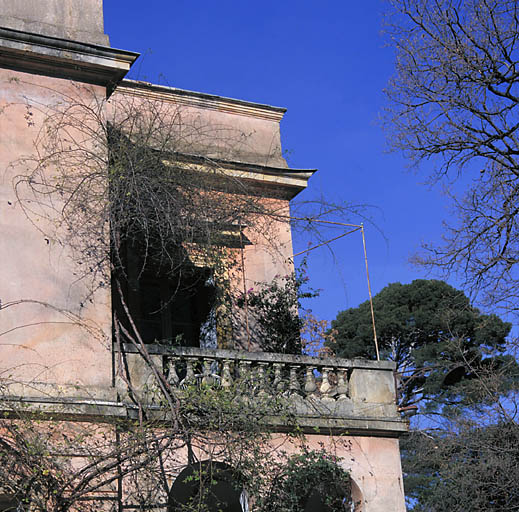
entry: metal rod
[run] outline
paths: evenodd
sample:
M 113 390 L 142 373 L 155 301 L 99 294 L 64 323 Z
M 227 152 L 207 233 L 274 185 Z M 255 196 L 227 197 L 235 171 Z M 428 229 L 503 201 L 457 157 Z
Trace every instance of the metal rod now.
M 246 283 L 245 269 L 244 258 L 244 248 L 242 232 L 242 224 L 240 219 L 240 237 L 241 259 L 242 272 L 243 286 L 244 299 L 245 317 L 245 323 L 247 338 L 247 351 L 251 352 L 250 351 L 251 340 L 249 324 L 248 296 L 247 292 Z
M 379 352 L 378 341 L 376 331 L 374 311 L 370 282 L 369 273 L 367 254 L 365 238 L 364 227 L 362 223 L 361 228 L 362 238 L 363 244 L 365 263 L 367 280 L 369 297 L 371 313 L 374 341 L 375 344 L 377 361 L 380 361 L 380 356 Z
M 293 257 L 300 255 L 339 239 L 347 235 L 355 232 L 361 230 L 364 254 L 367 281 L 372 323 L 373 332 L 377 361 L 379 361 L 380 357 L 377 334 L 376 331 L 375 319 L 372 294 L 371 289 L 368 263 L 364 229 L 363 223 L 359 225 L 325 220 L 313 219 L 306 217 L 303 218 L 291 217 L 291 219 L 296 220 L 312 222 L 323 224 L 357 228 L 348 232 L 326 241 L 322 243 L 293 255 Z

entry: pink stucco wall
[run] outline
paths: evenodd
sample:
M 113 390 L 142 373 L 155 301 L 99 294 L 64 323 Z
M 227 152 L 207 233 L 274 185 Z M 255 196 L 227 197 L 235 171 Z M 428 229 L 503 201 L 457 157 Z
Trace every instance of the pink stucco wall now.
M 13 381 L 110 388 L 112 383 L 111 320 L 110 291 L 108 285 L 100 288 L 85 279 L 78 280 L 77 267 L 69 248 L 46 234 L 55 230 L 52 215 L 38 218 L 24 212 L 13 188 L 17 175 L 27 173 L 28 163 L 19 160 L 25 155 L 35 155 L 35 143 L 49 111 L 47 106 L 67 102 L 65 98 L 82 90 L 67 81 L 0 69 L 0 297 L 2 304 L 0 311 L 0 377 Z M 354 497 L 362 502 L 362 512 L 405 511 L 398 443 L 396 438 L 373 437 L 367 436 L 332 436 L 309 434 L 307 438 L 308 447 L 318 449 L 323 446 L 336 455 L 350 472 L 354 483 Z M 256 162 L 263 153 L 266 163 L 283 165 L 279 147 L 279 124 L 271 119 L 249 118 L 244 113 L 230 112 L 183 105 L 175 111 L 186 118 L 198 119 L 203 125 L 226 132 L 227 128 L 248 134 L 244 142 L 230 145 L 228 139 L 217 151 L 219 157 L 235 157 Z M 290 229 L 285 221 L 270 221 L 262 228 L 248 229 L 245 234 L 253 243 L 244 249 L 246 288 L 255 286 L 257 282 L 267 282 L 277 275 L 284 275 L 292 270 L 292 246 Z M 300 448 L 282 436 L 273 436 L 271 446 L 293 453 Z M 284 214 L 288 214 L 288 199 L 266 199 Z M 89 99 L 95 98 L 103 105 L 105 89 L 88 87 Z M 238 289 L 243 289 L 243 273 L 238 272 L 233 282 Z M 26 194 L 26 206 L 38 210 L 39 204 Z M 51 177 L 54 169 L 50 166 L 45 172 Z M 58 211 L 62 206 L 59 201 L 52 204 Z M 255 150 L 245 149 L 251 145 Z
M 24 210 L 14 190 L 17 175 L 28 175 L 35 162 L 19 160 L 26 157 L 35 158 L 41 147 L 37 142 L 47 117 L 61 111 L 71 102 L 92 102 L 107 109 L 107 116 L 116 118 L 123 110 L 120 105 L 134 101 L 137 109 L 144 102 L 153 102 L 165 119 L 171 118 L 170 127 L 178 132 L 179 150 L 208 154 L 222 158 L 285 166 L 279 143 L 279 122 L 263 118 L 256 113 L 250 116 L 241 110 L 229 112 L 222 108 L 207 108 L 179 103 L 177 95 L 165 93 L 155 96 L 146 91 L 144 97 L 126 93 L 115 93 L 108 103 L 104 103 L 105 90 L 100 87 L 83 87 L 65 80 L 0 70 L 0 227 L 2 238 L 0 246 L 0 296 L 3 306 L 0 316 L 0 331 L 1 371 L 15 380 L 96 386 L 110 386 L 112 377 L 111 334 L 111 308 L 109 282 L 101 288 L 91 281 L 91 276 L 84 277 L 76 263 L 81 254 L 73 255 L 67 244 L 53 236 L 62 206 L 57 195 L 48 198 L 33 197 L 26 187 L 23 191 Z M 245 233 L 253 243 L 244 249 L 245 273 L 237 272 L 233 284 L 242 291 L 244 274 L 247 288 L 269 281 L 276 275 L 285 275 L 293 268 L 289 257 L 292 253 L 291 234 L 287 221 L 268 221 Z M 288 214 L 288 199 L 263 199 L 281 213 Z M 44 171 L 51 180 L 54 172 L 51 165 Z M 235 332 L 236 340 L 243 338 L 242 333 Z
M 398 439 L 381 437 L 355 436 L 343 435 L 339 436 L 310 434 L 305 437 L 308 448 L 316 450 L 325 449 L 331 454 L 335 454 L 344 468 L 349 472 L 354 483 L 352 495 L 355 501 L 360 501 L 360 507 L 355 510 L 361 512 L 405 512 L 404 496 Z M 288 442 L 282 436 L 273 439 L 273 445 L 280 445 L 288 453 L 296 453 L 299 449 L 298 445 Z
M 309 434 L 305 436 L 306 449 L 320 451 L 324 449 L 331 455 L 335 456 L 339 464 L 350 474 L 352 481 L 352 497 L 356 505 L 355 512 L 405 512 L 404 496 L 398 440 L 394 438 L 342 435 Z M 301 452 L 301 441 L 280 434 L 272 436 L 270 443 L 265 448 L 275 460 L 282 452 L 288 456 Z M 195 444 L 192 447 L 196 459 L 201 461 L 210 459 L 218 460 L 221 448 L 216 439 L 214 443 L 209 442 L 200 447 Z M 182 459 L 187 460 L 187 452 L 178 450 L 175 453 L 175 463 L 182 465 Z M 170 484 L 175 480 L 173 474 Z
M 67 81 L 0 69 L 0 298 L 2 302 L 0 313 L 0 361 L 2 377 L 10 377 L 14 380 L 106 386 L 111 384 L 111 317 L 109 288 L 99 289 L 90 297 L 91 284 L 84 280 L 77 281 L 76 269 L 68 249 L 51 238 L 48 234 L 53 232 L 52 216 L 46 219 L 24 212 L 13 188 L 18 174 L 27 174 L 32 163 L 20 161 L 22 157 L 35 155 L 35 143 L 48 112 L 48 106 L 63 102 L 67 95 L 78 94 L 78 90 Z M 35 211 L 39 209 L 38 199 L 24 191 L 25 205 Z M 104 88 L 91 87 L 89 94 L 104 96 Z M 52 176 L 53 169 L 49 167 L 48 172 Z

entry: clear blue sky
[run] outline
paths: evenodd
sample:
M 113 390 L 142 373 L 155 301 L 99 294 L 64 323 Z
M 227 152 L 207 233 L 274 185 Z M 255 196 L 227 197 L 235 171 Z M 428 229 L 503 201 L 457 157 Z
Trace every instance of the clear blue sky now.
M 411 267 L 407 260 L 419 247 L 421 241 L 437 241 L 441 233 L 441 221 L 448 213 L 440 190 L 430 190 L 423 184 L 425 174 L 416 175 L 406 171 L 406 163 L 400 155 L 385 153 L 385 136 L 376 120 L 384 104 L 383 90 L 393 70 L 393 54 L 381 35 L 383 2 L 375 0 L 351 1 L 272 1 L 202 0 L 197 2 L 180 0 L 105 0 L 105 29 L 114 47 L 141 52 L 132 77 L 187 89 L 286 107 L 288 111 L 281 125 L 283 148 L 289 152 L 288 161 L 291 167 L 320 169 L 310 182 L 311 194 L 372 206 L 370 213 L 384 237 L 373 226 L 365 225 L 372 286 L 374 294 L 390 282 L 406 282 L 425 276 L 424 271 Z M 311 306 L 319 317 L 332 320 L 340 310 L 355 306 L 368 298 L 360 238 L 357 234 L 334 244 L 335 262 L 326 250 L 313 252 L 309 260 L 309 273 L 312 285 L 323 290 Z M 296 250 L 307 247 L 304 240 L 295 240 Z

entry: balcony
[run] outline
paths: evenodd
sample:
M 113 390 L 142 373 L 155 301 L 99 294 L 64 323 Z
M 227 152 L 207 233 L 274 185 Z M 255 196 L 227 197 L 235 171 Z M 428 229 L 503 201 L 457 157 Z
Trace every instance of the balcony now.
M 349 360 L 338 358 L 321 358 L 299 355 L 183 347 L 168 347 L 157 345 L 146 345 L 146 349 L 156 368 L 162 371 L 173 391 L 181 396 L 182 390 L 189 385 L 212 387 L 230 390 L 239 383 L 241 391 L 250 399 L 257 397 L 272 397 L 286 399 L 291 411 L 297 418 L 298 425 L 307 431 L 315 431 L 359 433 L 368 431 L 373 435 L 395 436 L 407 430 L 407 424 L 397 411 L 394 372 L 394 363 L 387 361 Z M 124 361 L 131 387 L 135 390 L 139 390 L 141 402 L 152 404 L 155 381 L 151 368 L 145 363 L 142 355 L 134 345 L 124 344 L 120 353 Z M 270 419 L 275 427 L 283 428 L 283 420 L 274 416 Z M 121 395 L 124 402 L 130 401 L 128 396 Z M 121 381 L 120 390 L 127 389 Z

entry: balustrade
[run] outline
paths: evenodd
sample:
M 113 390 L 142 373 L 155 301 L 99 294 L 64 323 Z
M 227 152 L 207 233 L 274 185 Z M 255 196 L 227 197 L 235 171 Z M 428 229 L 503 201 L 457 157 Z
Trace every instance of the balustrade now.
M 148 351 L 152 356 L 162 355 L 162 368 L 169 383 L 173 389 L 181 389 L 193 384 L 220 387 L 229 389 L 238 384 L 254 395 L 269 395 L 298 396 L 305 399 L 322 400 L 326 402 L 348 399 L 348 377 L 352 369 L 351 361 L 332 358 L 323 359 L 301 356 L 265 353 L 249 353 L 238 351 L 185 348 L 173 348 L 158 346 L 149 346 Z M 135 352 L 130 346 L 126 346 L 124 351 Z
M 368 361 L 354 361 L 338 358 L 321 358 L 283 354 L 204 349 L 188 347 L 168 347 L 157 345 L 147 345 L 147 352 L 157 361 L 161 361 L 163 371 L 172 389 L 181 389 L 192 384 L 220 387 L 227 389 L 239 384 L 252 395 L 270 395 L 296 396 L 302 399 L 318 401 L 329 404 L 350 400 L 350 377 L 355 368 L 373 369 L 374 366 L 387 365 L 389 363 L 376 363 Z M 123 352 L 136 354 L 136 348 L 125 344 Z
M 402 431 L 402 421 L 396 407 L 395 398 L 394 363 L 387 361 L 349 360 L 338 358 L 321 358 L 309 356 L 186 347 L 170 347 L 158 345 L 147 345 L 146 350 L 156 368 L 163 372 L 173 392 L 181 395 L 183 389 L 192 385 L 207 389 L 220 388 L 239 393 L 245 401 L 256 398 L 286 398 L 304 428 L 335 428 L 364 430 L 368 427 L 375 430 Z M 132 345 L 123 345 L 122 350 L 126 359 L 127 374 L 134 390 L 149 390 L 153 402 L 154 376 L 138 349 Z

